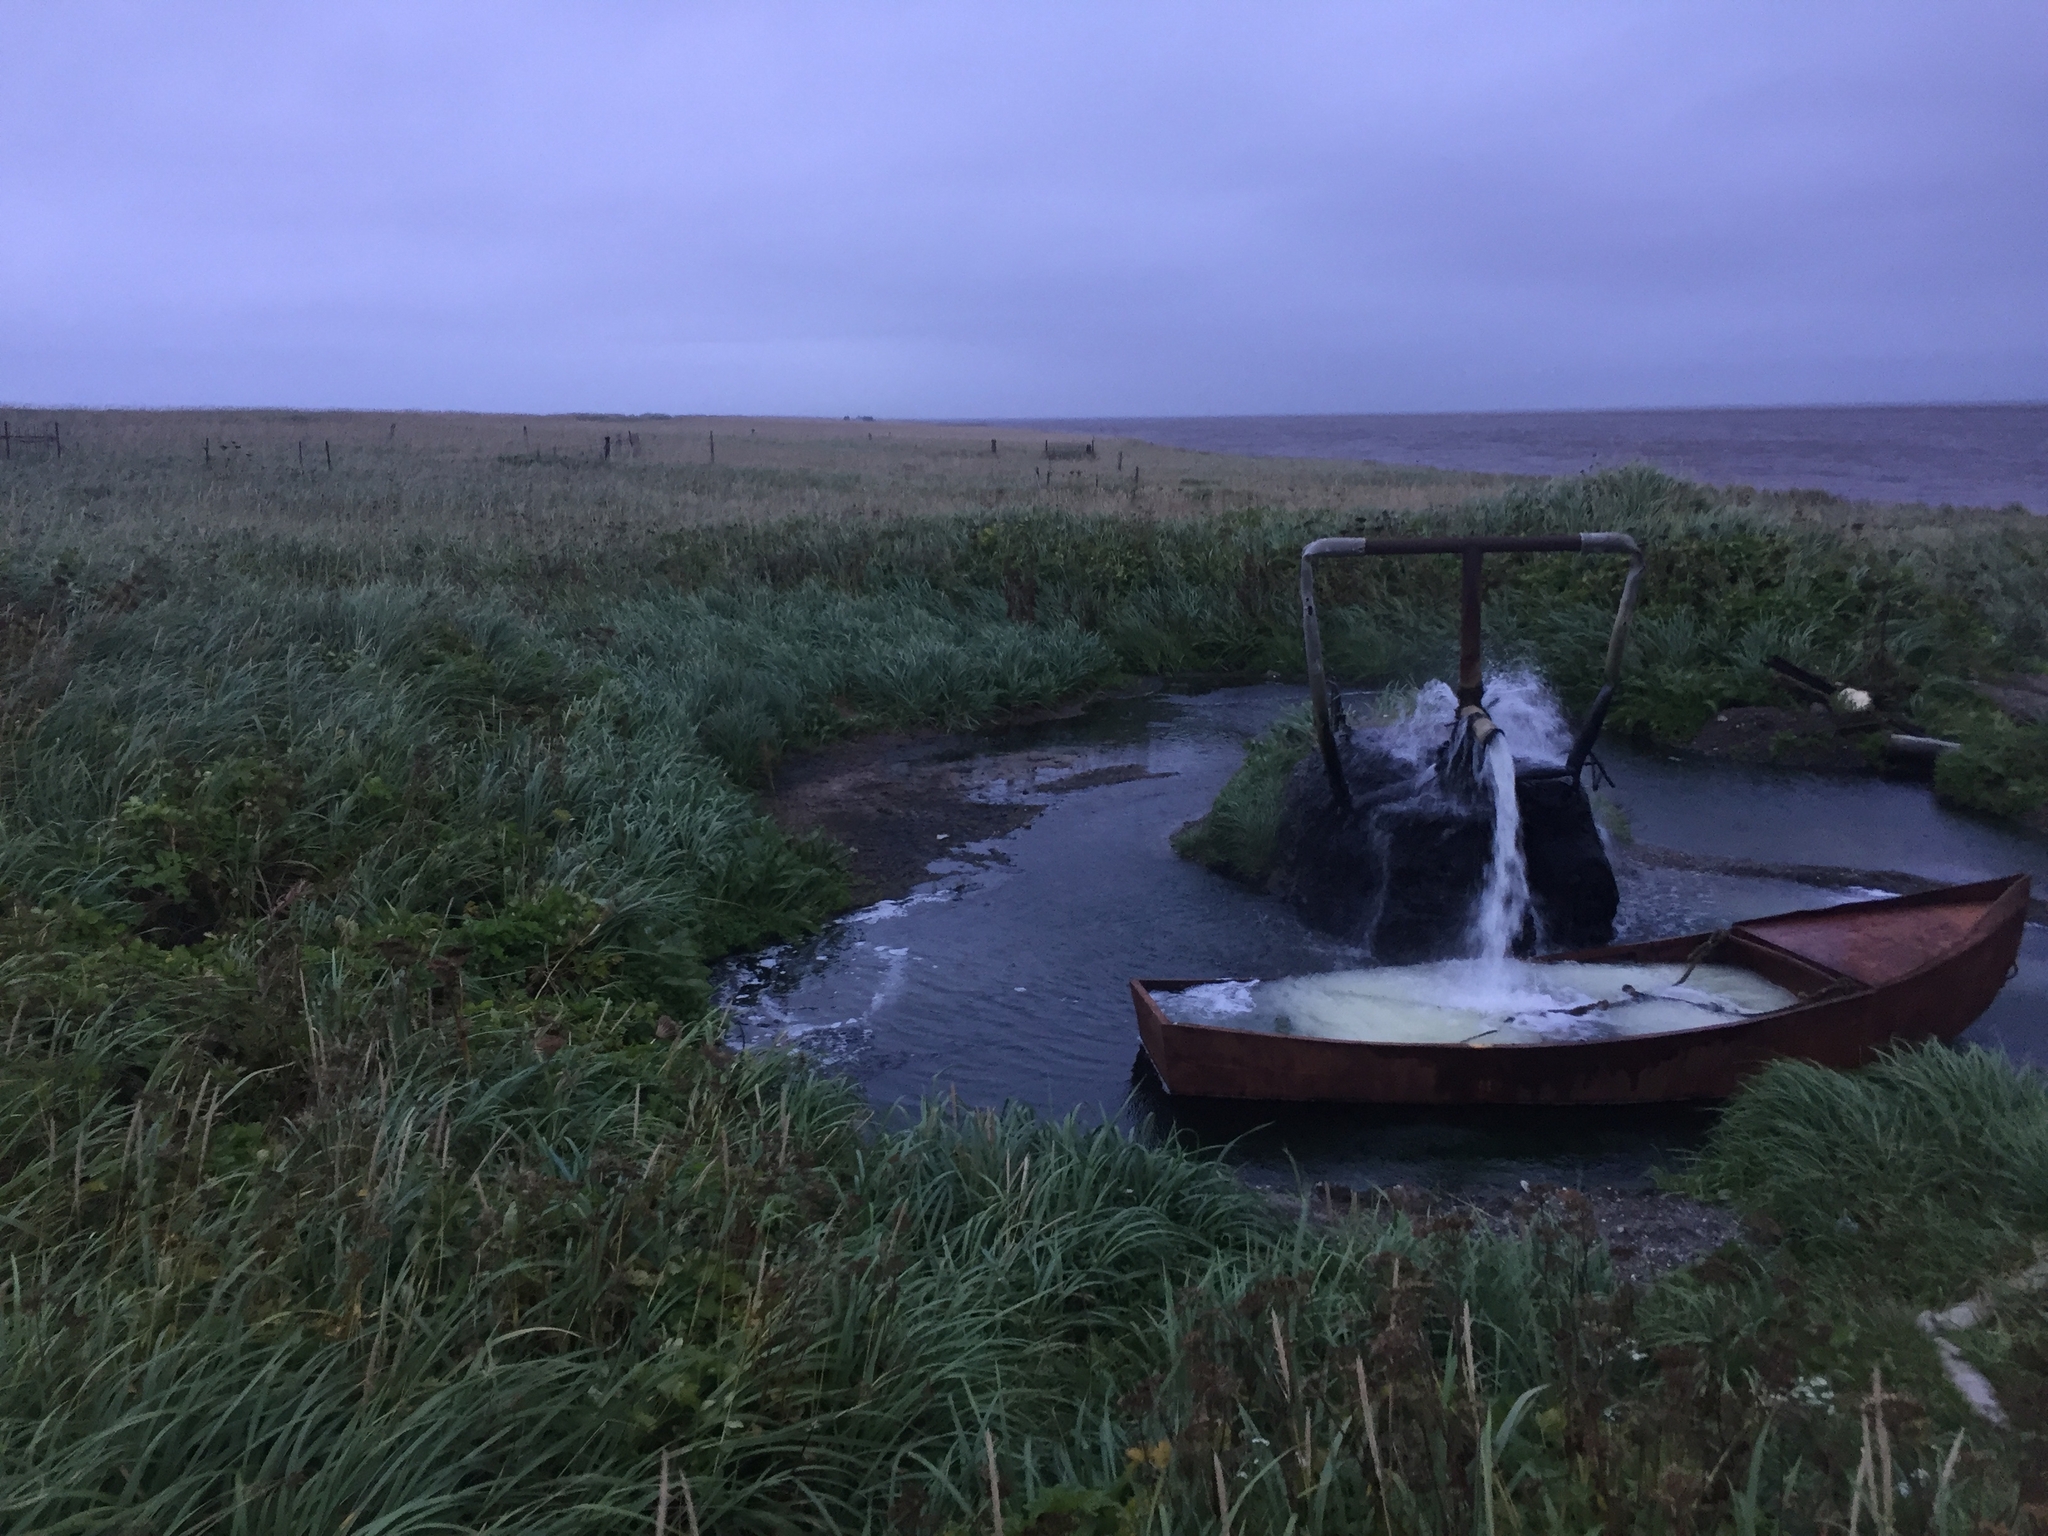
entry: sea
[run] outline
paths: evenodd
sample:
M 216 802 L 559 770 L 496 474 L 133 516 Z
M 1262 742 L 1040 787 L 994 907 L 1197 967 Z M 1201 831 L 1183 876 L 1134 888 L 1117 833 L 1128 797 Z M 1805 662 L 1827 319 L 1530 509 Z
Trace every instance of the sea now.
M 1848 500 L 2048 511 L 2048 403 L 1555 411 L 1491 413 L 1049 419 L 1032 425 L 1132 438 L 1185 449 L 1244 455 L 1372 461 L 1460 470 L 1554 476 L 1643 463 L 1704 484 L 1823 490 Z

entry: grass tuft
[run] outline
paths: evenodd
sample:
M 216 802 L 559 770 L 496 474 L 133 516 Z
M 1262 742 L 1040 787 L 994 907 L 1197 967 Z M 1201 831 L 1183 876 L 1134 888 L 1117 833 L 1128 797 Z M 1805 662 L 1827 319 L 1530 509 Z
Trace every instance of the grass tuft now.
M 2033 1239 L 2048 1234 L 2048 1082 L 1993 1052 L 1930 1045 L 1897 1051 L 1859 1073 L 1842 1073 L 1795 1061 L 1775 1062 L 1753 1081 L 1722 1117 L 1686 1183 L 1696 1192 L 1773 1223 L 1807 1268 L 1845 1283 L 1876 1288 L 1918 1306 L 1947 1306 L 2024 1258 Z

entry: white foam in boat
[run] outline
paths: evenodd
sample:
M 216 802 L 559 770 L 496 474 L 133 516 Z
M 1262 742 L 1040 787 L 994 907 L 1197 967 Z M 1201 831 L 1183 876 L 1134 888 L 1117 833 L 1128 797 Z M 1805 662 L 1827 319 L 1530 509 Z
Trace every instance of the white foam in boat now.
M 1161 1007 L 1174 1021 L 1364 1042 L 1495 1045 L 1579 1041 L 1683 1031 L 1792 1006 L 1796 995 L 1738 966 L 1698 965 L 1680 986 L 1684 964 L 1538 964 L 1514 960 L 1455 960 L 1422 965 L 1355 970 L 1261 981 L 1219 981 L 1161 995 Z

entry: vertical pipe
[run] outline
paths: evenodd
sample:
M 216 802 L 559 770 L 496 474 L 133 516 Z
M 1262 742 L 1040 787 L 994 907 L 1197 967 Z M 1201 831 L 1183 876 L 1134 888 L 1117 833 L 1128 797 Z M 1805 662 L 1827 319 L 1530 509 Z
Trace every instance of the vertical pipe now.
M 1335 735 L 1315 604 L 1313 557 L 1304 551 L 1300 566 L 1300 585 L 1305 663 L 1318 747 L 1333 794 L 1339 804 L 1348 807 L 1351 802 Z
M 1475 548 L 1467 548 L 1462 556 L 1460 655 L 1458 697 L 1459 706 L 1482 704 L 1480 620 L 1482 593 L 1482 552 Z

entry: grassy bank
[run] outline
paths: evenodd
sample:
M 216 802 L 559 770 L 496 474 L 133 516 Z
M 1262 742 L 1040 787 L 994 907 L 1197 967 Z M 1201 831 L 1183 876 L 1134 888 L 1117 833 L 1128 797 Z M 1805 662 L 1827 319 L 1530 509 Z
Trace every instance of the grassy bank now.
M 1822 1529 L 1879 1500 L 1896 1530 L 2022 1529 L 2039 1497 L 2048 1332 L 2022 1297 L 1971 1343 L 2019 1428 L 1976 1422 L 1942 1380 L 1911 1315 L 2011 1266 L 2045 1221 L 2036 1183 L 2048 1104 L 2001 1063 L 1912 1060 L 1868 1085 L 1765 1084 L 1701 1175 L 1785 1233 L 1774 1256 L 1723 1258 L 1641 1294 L 1617 1290 L 1569 1197 L 1550 1204 L 1523 1238 L 1374 1214 L 1326 1225 L 1270 1208 L 1208 1162 L 1020 1114 L 930 1112 L 912 1131 L 875 1135 L 844 1088 L 770 1057 L 733 1058 L 700 1026 L 632 1048 L 569 1042 L 541 1059 L 528 1032 L 457 1014 L 426 966 L 350 983 L 331 966 L 308 982 L 301 1061 L 255 1077 L 177 1007 L 154 956 L 123 967 L 45 916 L 8 980 L 64 1021 L 13 1043 L 4 1109 L 8 1253 L 0 1504 L 11 1530 L 644 1529 L 668 1488 L 673 1529 L 738 1530 L 989 1530 L 991 1456 L 1011 1531 L 1216 1531 L 1219 1481 L 1236 1531 Z M 1905 1097 L 1911 1114 L 2018 1109 L 1999 1134 L 1957 1112 L 1962 1144 L 1934 1150 L 1884 1135 Z M 262 979 L 216 961 L 210 1003 L 260 1012 Z M 1927 1185 L 1991 1182 L 1990 1211 L 1928 1213 Z M 1827 1100 L 1839 1138 L 1815 1137 L 1795 1118 Z M 1889 1459 L 1882 1488 L 1864 1466 L 1877 1444 Z M 1968 1258 L 1941 1245 L 1965 1228 Z
M 1581 1210 L 1555 1199 L 1521 1238 L 1387 1211 L 1331 1223 L 1274 1210 L 1209 1162 L 1106 1132 L 948 1106 L 884 1133 L 843 1085 L 773 1056 L 732 1057 L 704 1009 L 709 959 L 815 927 L 844 901 L 836 851 L 780 833 L 752 798 L 787 750 L 856 731 L 981 722 L 1144 672 L 1299 668 L 1292 558 L 1307 532 L 1405 526 L 1446 481 L 1218 466 L 1210 496 L 1067 484 L 998 508 L 952 471 L 877 461 L 722 465 L 697 504 L 653 447 L 570 461 L 418 450 L 392 434 L 320 487 L 292 460 L 76 452 L 1 482 L 0 1010 L 0 1524 L 11 1530 L 626 1530 L 714 1531 L 991 1529 L 990 1462 L 1011 1531 L 1215 1531 L 1221 1490 L 1234 1530 L 1811 1529 L 1846 1520 L 1872 1420 L 1859 1406 L 1883 1371 L 1888 1517 L 1901 1529 L 2023 1528 L 2039 1441 L 1972 1421 L 1910 1317 L 2018 1264 L 2037 1233 L 2041 1085 L 1994 1063 L 1919 1057 L 1895 1070 L 1984 1132 L 1927 1153 L 1878 1111 L 1902 1092 L 1882 1075 L 1830 1092 L 1842 1134 L 1757 1163 L 1738 1154 L 1813 1121 L 1812 1088 L 1762 1092 L 1698 1176 L 1769 1223 L 1775 1246 L 1639 1294 L 1616 1290 Z M 1427 514 L 1436 526 L 1635 528 L 1659 551 L 1629 723 L 1675 733 L 1773 648 L 1940 708 L 1941 689 L 2041 653 L 2041 542 L 2031 526 L 1912 516 L 1855 531 L 1791 502 L 1739 508 L 1652 474 L 1531 487 Z M 1351 576 L 1329 623 L 1337 667 L 1351 678 L 1424 676 L 1442 661 L 1450 572 L 1414 562 Z M 1494 645 L 1549 661 L 1567 694 L 1587 689 L 1616 573 L 1505 562 L 1489 601 Z M 2014 1402 L 2040 1390 L 2039 1322 L 2016 1311 L 1970 1346 Z M 798 473 L 850 476 L 853 507 L 791 505 Z M 1858 1279 L 1895 1240 L 1926 1256 L 1889 1289 Z M 908 516 L 867 516 L 893 475 L 921 485 Z M 1936 1197 L 1964 1168 L 1983 1201 L 1960 1215 Z M 1851 1205 L 1849 1193 L 1895 1172 L 1909 1196 Z

